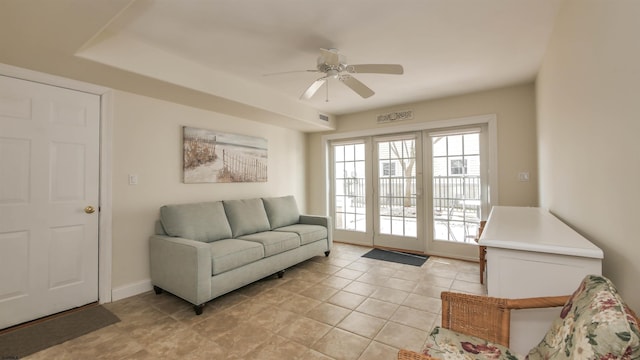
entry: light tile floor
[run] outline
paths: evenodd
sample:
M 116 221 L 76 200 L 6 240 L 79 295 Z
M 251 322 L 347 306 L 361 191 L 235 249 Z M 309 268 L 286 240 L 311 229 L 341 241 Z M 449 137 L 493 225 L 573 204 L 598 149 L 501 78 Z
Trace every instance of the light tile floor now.
M 195 315 L 190 304 L 166 292 L 160 295 L 149 292 L 104 305 L 122 320 L 118 323 L 32 355 L 27 359 L 306 359 L 342 359 L 395 360 L 399 348 L 420 351 L 432 327 L 440 323 L 440 292 L 446 290 L 478 294 L 485 294 L 484 288 L 479 282 L 478 263 L 432 257 L 421 267 L 361 258 L 370 248 L 336 243 L 329 257 L 316 257 L 287 270 L 282 279 L 272 276 L 244 287 L 207 303 L 201 316 Z

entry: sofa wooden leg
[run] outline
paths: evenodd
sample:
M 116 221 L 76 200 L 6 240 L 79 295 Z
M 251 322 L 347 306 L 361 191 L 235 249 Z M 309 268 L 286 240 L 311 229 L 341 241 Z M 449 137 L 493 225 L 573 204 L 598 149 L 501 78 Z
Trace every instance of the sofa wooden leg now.
M 330 253 L 330 250 L 326 251 L 324 253 L 326 257 L 328 257 Z
M 156 295 L 162 294 L 164 290 L 159 287 L 154 285 L 153 288 Z
M 285 271 L 286 270 L 282 270 L 278 272 L 277 273 L 278 278 L 283 278 Z
M 205 305 L 206 304 L 200 304 L 198 305 L 194 305 L 193 307 L 196 315 L 201 315 L 203 313 L 203 309 Z

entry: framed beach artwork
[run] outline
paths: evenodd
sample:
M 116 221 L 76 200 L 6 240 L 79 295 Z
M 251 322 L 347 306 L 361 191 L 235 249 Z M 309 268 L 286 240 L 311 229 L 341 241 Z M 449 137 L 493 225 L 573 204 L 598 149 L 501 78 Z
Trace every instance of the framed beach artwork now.
M 267 140 L 263 138 L 183 126 L 183 183 L 221 183 L 244 182 L 267 182 L 267 167 Z

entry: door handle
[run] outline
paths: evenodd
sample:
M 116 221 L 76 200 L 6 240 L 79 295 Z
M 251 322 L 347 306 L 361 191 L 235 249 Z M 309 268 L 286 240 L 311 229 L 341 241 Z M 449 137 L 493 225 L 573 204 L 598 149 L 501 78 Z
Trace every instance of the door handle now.
M 91 214 L 95 212 L 95 208 L 94 207 L 89 205 L 84 208 L 84 212 L 88 214 Z

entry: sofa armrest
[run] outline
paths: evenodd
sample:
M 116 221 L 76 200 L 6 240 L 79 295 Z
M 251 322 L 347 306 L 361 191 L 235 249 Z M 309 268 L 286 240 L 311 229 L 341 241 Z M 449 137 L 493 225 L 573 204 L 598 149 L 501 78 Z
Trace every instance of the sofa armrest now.
M 311 215 L 300 215 L 299 223 L 301 224 L 318 225 L 323 226 L 327 228 L 327 235 L 328 249 L 331 250 L 333 242 L 332 235 L 332 229 L 333 231 L 331 217 L 327 216 Z
M 300 215 L 299 222 L 299 223 L 303 224 L 316 225 L 324 226 L 328 228 L 330 227 L 331 223 L 331 218 L 327 216 L 311 215 Z
M 199 305 L 209 300 L 211 296 L 211 285 L 212 263 L 210 249 L 207 243 L 182 238 L 159 235 L 154 235 L 149 238 L 150 256 L 150 271 L 152 284 L 161 288 L 194 304 Z
M 570 296 L 563 296 L 513 299 L 499 298 L 450 292 L 441 292 L 442 304 L 442 327 L 468 335 L 474 336 L 509 347 L 510 323 L 510 310 L 515 309 L 525 309 L 563 306 Z

